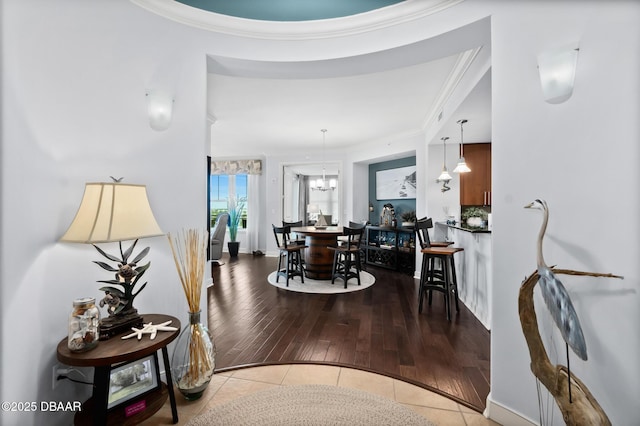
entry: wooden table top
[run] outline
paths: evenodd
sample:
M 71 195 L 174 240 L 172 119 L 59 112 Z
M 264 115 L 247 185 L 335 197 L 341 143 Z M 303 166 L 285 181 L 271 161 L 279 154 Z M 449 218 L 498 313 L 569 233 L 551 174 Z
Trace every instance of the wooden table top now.
M 86 352 L 71 352 L 67 347 L 67 336 L 61 340 L 57 347 L 57 359 L 66 365 L 79 366 L 106 366 L 121 362 L 144 357 L 166 346 L 177 337 L 180 332 L 181 325 L 179 320 L 172 316 L 160 314 L 147 314 L 143 315 L 143 323 L 160 324 L 167 321 L 172 321 L 168 326 L 175 327 L 177 331 L 159 331 L 152 341 L 149 334 L 143 334 L 141 341 L 134 337 L 123 340 L 122 336 L 129 335 L 132 331 L 122 333 L 104 341 L 100 341 L 96 347 Z
M 290 232 L 293 232 L 305 235 L 312 235 L 310 236 L 319 235 L 343 235 L 343 228 L 340 226 L 330 226 L 318 228 L 314 226 L 304 226 L 302 227 L 292 227 Z

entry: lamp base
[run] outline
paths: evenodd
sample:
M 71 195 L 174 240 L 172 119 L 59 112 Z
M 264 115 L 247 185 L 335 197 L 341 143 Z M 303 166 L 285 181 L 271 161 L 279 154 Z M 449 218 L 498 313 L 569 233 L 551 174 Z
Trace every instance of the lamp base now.
M 134 308 L 133 312 L 123 315 L 117 315 L 108 317 L 100 321 L 98 328 L 99 338 L 102 341 L 107 340 L 114 336 L 127 331 L 131 331 L 131 327 L 141 328 L 143 325 L 143 319 Z

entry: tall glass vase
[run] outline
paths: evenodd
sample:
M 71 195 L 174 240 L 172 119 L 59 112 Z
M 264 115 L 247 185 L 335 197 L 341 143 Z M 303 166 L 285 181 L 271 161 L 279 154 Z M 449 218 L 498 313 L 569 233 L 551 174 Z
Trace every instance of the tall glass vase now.
M 189 324 L 185 326 L 178 337 L 171 362 L 171 372 L 175 385 L 187 400 L 195 400 L 201 397 L 213 376 L 215 365 L 215 346 L 208 330 L 200 321 L 200 311 L 196 312 L 189 312 Z

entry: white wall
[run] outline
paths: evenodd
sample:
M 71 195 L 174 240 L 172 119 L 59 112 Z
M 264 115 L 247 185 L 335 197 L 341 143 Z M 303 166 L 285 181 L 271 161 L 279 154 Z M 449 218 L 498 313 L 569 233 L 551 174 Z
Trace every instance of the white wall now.
M 50 1 L 2 1 L 2 148 L 1 307 L 2 311 L 1 390 L 2 401 L 85 401 L 91 387 L 62 381 L 54 393 L 51 374 L 58 342 L 65 337 L 73 299 L 85 296 L 101 297 L 98 280 L 111 278 L 91 261 L 103 259 L 91 246 L 57 242 L 70 223 L 82 197 L 85 182 L 109 180 L 109 176 L 124 177 L 124 182 L 146 184 L 156 219 L 165 232 L 176 232 L 184 227 L 205 226 L 204 204 L 206 187 L 205 100 L 205 59 L 202 46 L 179 42 L 196 31 L 157 17 L 123 1 L 84 2 Z M 140 241 L 139 247 L 151 246 L 151 267 L 145 276 L 148 284 L 134 303 L 141 313 L 161 312 L 185 319 L 187 307 L 166 238 L 158 237 Z M 146 113 L 146 89 L 167 89 L 176 94 L 174 120 L 169 130 L 160 133 L 150 129 Z M 68 424 L 73 413 L 2 413 L 2 425 Z M 117 251 L 117 244 L 103 244 L 106 251 Z
M 595 2 L 513 2 L 499 2 L 492 17 L 493 135 L 493 246 L 494 270 L 491 372 L 491 400 L 538 422 L 537 400 L 533 376 L 529 370 L 529 357 L 517 314 L 518 288 L 523 279 L 535 270 L 535 241 L 542 216 L 521 207 L 536 198 L 545 198 L 550 205 L 550 221 L 544 247 L 545 259 L 550 264 L 569 269 L 615 273 L 626 276 L 624 280 L 561 277 L 571 296 L 585 333 L 589 357 L 586 363 L 572 356 L 571 369 L 590 389 L 615 425 L 636 425 L 640 422 L 639 341 L 639 227 L 637 216 L 640 201 L 638 163 L 640 157 L 638 119 L 640 115 L 639 92 L 640 59 L 639 36 L 640 3 L 631 1 Z M 537 71 L 536 57 L 541 52 L 577 40 L 581 42 L 573 96 L 564 104 L 552 105 L 543 102 Z M 545 338 L 554 330 L 552 362 L 565 364 L 563 342 L 549 323 L 544 304 L 538 297 L 536 304 Z M 554 424 L 562 424 L 561 416 L 556 412 Z

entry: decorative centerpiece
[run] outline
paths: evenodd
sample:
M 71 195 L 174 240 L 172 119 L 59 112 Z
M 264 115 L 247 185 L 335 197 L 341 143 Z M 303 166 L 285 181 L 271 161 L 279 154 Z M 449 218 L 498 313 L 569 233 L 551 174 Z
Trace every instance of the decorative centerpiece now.
M 416 212 L 413 210 L 410 211 L 402 212 L 401 217 L 403 221 L 402 224 L 403 227 L 412 227 L 414 226 L 417 219 L 416 216 Z
M 97 281 L 108 285 L 101 288 L 106 294 L 99 302 L 101 307 L 107 306 L 108 316 L 100 321 L 98 328 L 99 340 L 105 340 L 136 327 L 143 326 L 143 318 L 133 306 L 135 297 L 144 289 L 147 283 L 137 285 L 151 264 L 138 265 L 151 249 L 146 248 L 134 257 L 133 252 L 138 239 L 164 235 L 153 215 L 148 199 L 145 186 L 121 183 L 122 178 L 117 179 L 112 177 L 113 182 L 87 183 L 81 203 L 74 219 L 60 241 L 77 243 L 92 244 L 100 254 L 115 265 L 97 261 L 93 262 L 110 273 L 113 279 Z M 96 245 L 97 243 L 119 242 L 119 257 L 109 254 Z M 135 240 L 128 249 L 123 250 L 122 242 L 129 240 Z
M 246 201 L 244 198 L 230 197 L 228 203 L 229 221 L 228 223 L 230 240 L 228 244 L 229 253 L 231 257 L 237 257 L 239 249 L 239 243 L 237 240 L 237 233 L 243 213 Z
M 147 282 L 141 285 L 138 290 L 134 292 L 136 285 L 150 266 L 150 262 L 140 266 L 137 265 L 149 253 L 149 246 L 142 250 L 133 260 L 129 260 L 138 241 L 136 239 L 127 250 L 123 252 L 122 243 L 119 243 L 120 253 L 120 258 L 107 253 L 94 244 L 95 249 L 106 258 L 116 263 L 116 268 L 107 263 L 99 261 L 93 261 L 105 270 L 115 273 L 115 280 L 99 280 L 98 282 L 111 285 L 101 287 L 100 291 L 105 291 L 105 297 L 99 301 L 100 307 L 107 306 L 108 317 L 103 319 L 100 323 L 100 339 L 105 340 L 125 330 L 142 324 L 142 318 L 133 306 L 134 298 L 146 287 Z
M 187 301 L 189 309 L 189 322 L 180 333 L 176 343 L 171 362 L 171 372 L 175 385 L 187 400 L 194 400 L 199 399 L 209 383 L 214 372 L 215 364 L 215 347 L 208 329 L 200 321 L 200 297 L 206 262 L 206 253 L 208 241 L 208 236 L 206 232 L 191 229 L 175 237 L 168 235 L 171 248 L 178 273 Z
M 467 226 L 472 227 L 479 228 L 483 227 L 488 217 L 488 213 L 483 209 L 476 207 L 471 207 L 466 209 L 462 215 L 462 219 L 466 221 Z

